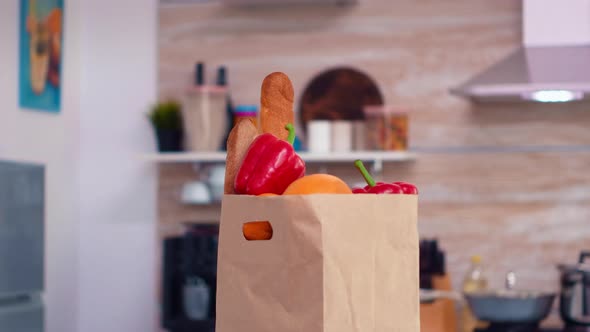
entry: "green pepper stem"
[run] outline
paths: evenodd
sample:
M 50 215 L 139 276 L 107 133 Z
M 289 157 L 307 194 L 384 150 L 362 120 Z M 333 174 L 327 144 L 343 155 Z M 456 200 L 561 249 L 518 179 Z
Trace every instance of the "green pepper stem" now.
M 361 160 L 356 160 L 354 163 L 356 168 L 360 171 L 363 177 L 367 183 L 370 187 L 374 187 L 376 183 L 372 176 L 371 176 Z
M 294 144 L 295 136 L 295 130 L 293 124 L 290 123 L 285 126 L 285 127 L 289 132 L 287 140 L 288 143 L 292 145 Z

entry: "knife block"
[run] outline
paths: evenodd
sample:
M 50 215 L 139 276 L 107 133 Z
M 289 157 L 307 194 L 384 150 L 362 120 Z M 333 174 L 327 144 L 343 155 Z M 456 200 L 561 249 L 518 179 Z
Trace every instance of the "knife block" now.
M 431 303 L 424 303 L 420 305 L 420 312 L 421 332 L 457 332 L 457 315 L 455 309 L 454 302 L 449 299 L 438 299 Z M 434 289 L 451 291 L 452 287 L 450 278 L 447 274 L 439 276 L 433 276 L 432 280 Z

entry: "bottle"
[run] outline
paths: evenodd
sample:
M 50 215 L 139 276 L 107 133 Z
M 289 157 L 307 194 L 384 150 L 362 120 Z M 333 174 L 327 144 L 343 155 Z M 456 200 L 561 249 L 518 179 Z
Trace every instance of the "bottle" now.
M 227 89 L 226 100 L 226 112 L 225 116 L 227 117 L 227 123 L 226 134 L 224 139 L 221 145 L 221 150 L 226 151 L 227 149 L 227 139 L 231 130 L 235 124 L 233 116 L 233 105 L 229 91 Z M 220 87 L 227 88 L 227 71 L 225 66 L 220 66 L 217 71 L 217 76 L 216 85 Z
M 487 279 L 484 273 L 484 269 L 481 260 L 481 256 L 477 255 L 471 256 L 471 265 L 463 280 L 462 288 L 464 293 L 477 292 L 486 290 L 488 285 Z M 468 305 L 466 303 L 463 307 L 462 316 L 462 332 L 471 332 L 478 328 L 484 328 L 488 325 L 484 322 L 478 321 L 471 311 Z

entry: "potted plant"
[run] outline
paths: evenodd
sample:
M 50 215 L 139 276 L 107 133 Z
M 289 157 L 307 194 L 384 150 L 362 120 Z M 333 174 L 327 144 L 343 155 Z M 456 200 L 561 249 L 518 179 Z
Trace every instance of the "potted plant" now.
M 154 105 L 148 115 L 150 121 L 156 133 L 159 152 L 165 152 L 182 151 L 183 127 L 182 122 L 181 107 L 179 103 L 173 100 L 170 100 L 158 103 Z

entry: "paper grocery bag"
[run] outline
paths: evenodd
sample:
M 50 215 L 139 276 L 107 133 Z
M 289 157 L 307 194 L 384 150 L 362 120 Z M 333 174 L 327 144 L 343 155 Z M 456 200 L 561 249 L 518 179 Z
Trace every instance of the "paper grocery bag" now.
M 263 197 L 227 195 L 223 198 L 219 239 L 216 323 L 216 332 L 419 332 L 419 249 L 417 227 L 417 195 L 362 195 L 311 195 Z M 274 233 L 270 240 L 250 241 L 245 239 L 242 229 L 243 224 L 252 221 L 270 221 Z

